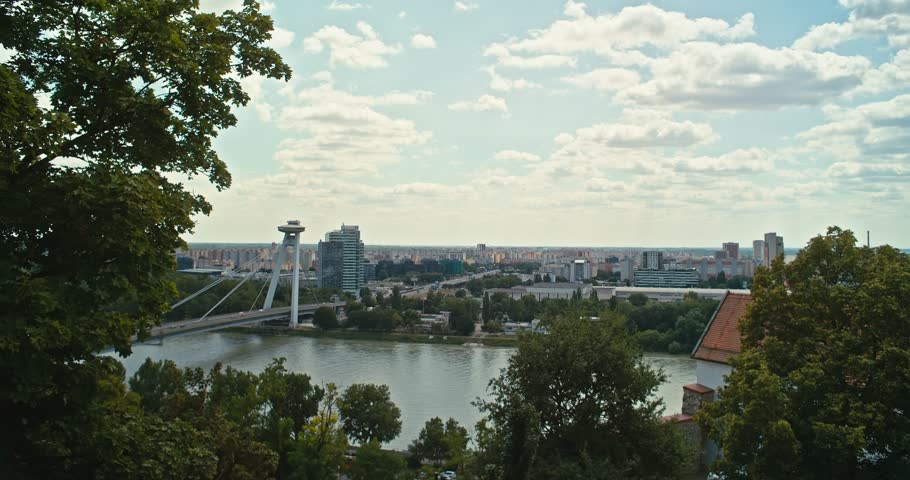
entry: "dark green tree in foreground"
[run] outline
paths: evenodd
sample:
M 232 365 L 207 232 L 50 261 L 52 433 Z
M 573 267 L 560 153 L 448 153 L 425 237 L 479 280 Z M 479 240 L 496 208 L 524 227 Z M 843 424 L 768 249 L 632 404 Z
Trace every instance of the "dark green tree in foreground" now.
M 383 451 L 379 442 L 371 441 L 358 448 L 356 457 L 346 473 L 353 480 L 397 480 L 405 470 L 405 462 L 402 456 L 393 452 Z
M 263 45 L 271 37 L 272 22 L 255 1 L 245 1 L 242 10 L 214 14 L 199 13 L 196 0 L 131 0 L 114 2 L 36 1 L 0 2 L 0 46 L 14 51 L 13 58 L 0 66 L 0 323 L 0 410 L 0 463 L 12 478 L 65 476 L 82 470 L 97 460 L 93 416 L 105 417 L 104 405 L 97 404 L 99 381 L 111 374 L 108 363 L 94 354 L 110 345 L 120 354 L 129 354 L 131 339 L 162 319 L 175 288 L 164 276 L 174 268 L 173 250 L 184 245 L 180 237 L 194 228 L 193 216 L 209 213 L 210 204 L 173 179 L 183 177 L 205 177 L 219 190 L 230 186 L 230 174 L 211 146 L 216 133 L 237 123 L 231 110 L 250 101 L 237 79 L 255 74 L 287 80 L 292 72 L 275 51 Z M 49 98 L 49 108 L 38 106 L 38 95 Z
M 339 322 L 333 307 L 323 306 L 316 309 L 314 313 L 313 322 L 314 325 L 320 328 L 327 329 L 337 329 L 339 326 Z
M 467 430 L 451 417 L 444 424 L 440 417 L 434 417 L 427 421 L 415 440 L 411 444 L 408 449 L 416 461 L 426 460 L 431 462 L 437 467 L 444 464 L 460 463 L 465 455 L 469 439 Z
M 907 478 L 910 473 L 910 358 L 910 257 L 889 246 L 873 248 L 857 247 L 853 233 L 832 226 L 824 236 L 814 237 L 789 265 L 777 259 L 770 269 L 759 269 L 752 288 L 753 304 L 739 324 L 743 335 L 743 353 L 732 361 L 734 369 L 718 401 L 703 412 L 699 419 L 720 446 L 723 454 L 713 468 L 727 478 L 786 478 L 809 479 L 850 478 Z
M 382 443 L 390 441 L 397 437 L 401 431 L 400 410 L 391 399 L 391 394 L 387 385 L 360 384 L 353 384 L 347 388 L 339 399 L 338 406 L 343 428 L 350 438 L 362 444 L 372 441 Z
M 627 335 L 622 317 L 604 310 L 599 321 L 583 320 L 571 313 L 550 322 L 548 335 L 523 335 L 519 337 L 518 349 L 501 375 L 490 383 L 491 399 L 477 404 L 487 415 L 486 428 L 478 433 L 481 450 L 475 458 L 488 463 L 471 466 L 475 472 L 496 472 L 503 479 L 546 478 L 677 478 L 685 468 L 687 455 L 682 440 L 673 426 L 661 421 L 662 403 L 653 397 L 664 376 L 647 365 L 634 339 Z

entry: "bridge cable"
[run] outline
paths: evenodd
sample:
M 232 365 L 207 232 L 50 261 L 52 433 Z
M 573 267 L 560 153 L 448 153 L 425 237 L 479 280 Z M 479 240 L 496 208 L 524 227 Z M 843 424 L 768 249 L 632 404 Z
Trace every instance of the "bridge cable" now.
M 248 312 L 250 312 L 254 309 L 258 302 L 258 301 L 262 294 L 265 288 L 268 284 L 268 282 L 263 282 L 263 284 L 258 294 L 250 308 Z
M 245 264 L 237 267 L 226 274 L 221 276 L 213 282 L 194 293 L 170 306 L 172 310 L 195 298 L 228 279 L 233 278 L 232 274 L 238 273 L 243 269 L 249 266 L 253 263 L 261 259 L 261 253 Z
M 250 272 L 230 291 L 206 313 L 197 320 L 200 321 L 204 319 L 213 311 L 219 306 L 237 290 L 248 280 L 252 277 L 255 272 Z

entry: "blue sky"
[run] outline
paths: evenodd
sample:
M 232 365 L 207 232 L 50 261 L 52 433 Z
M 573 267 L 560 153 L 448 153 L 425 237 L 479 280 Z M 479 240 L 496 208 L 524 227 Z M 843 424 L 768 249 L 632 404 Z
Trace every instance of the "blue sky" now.
M 295 71 L 290 83 L 251 77 L 243 81 L 254 100 L 238 112 L 238 126 L 221 134 L 215 146 L 235 176 L 232 189 L 218 194 L 201 182 L 190 184 L 213 201 L 214 212 L 200 222 L 190 241 L 259 242 L 278 238 L 275 226 L 289 218 L 301 218 L 313 241 L 342 223 L 360 224 L 367 244 L 619 245 L 712 246 L 728 240 L 747 244 L 769 230 L 780 233 L 788 246 L 797 246 L 834 224 L 861 232 L 871 229 L 873 242 L 907 246 L 910 173 L 910 0 L 886 0 L 589 2 L 342 0 L 273 1 L 264 3 L 277 28 L 272 43 Z M 236 8 L 238 0 L 203 0 L 203 9 Z

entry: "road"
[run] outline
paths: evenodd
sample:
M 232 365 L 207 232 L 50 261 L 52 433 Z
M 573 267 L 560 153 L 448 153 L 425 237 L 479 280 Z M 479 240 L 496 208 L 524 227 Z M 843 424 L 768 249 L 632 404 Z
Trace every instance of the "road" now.
M 453 285 L 463 283 L 473 279 L 492 275 L 499 274 L 500 270 L 492 270 L 485 272 L 473 274 L 455 278 L 438 283 L 441 286 Z M 406 290 L 402 290 L 401 294 L 404 296 L 416 296 L 425 294 L 432 289 L 433 285 L 426 285 Z

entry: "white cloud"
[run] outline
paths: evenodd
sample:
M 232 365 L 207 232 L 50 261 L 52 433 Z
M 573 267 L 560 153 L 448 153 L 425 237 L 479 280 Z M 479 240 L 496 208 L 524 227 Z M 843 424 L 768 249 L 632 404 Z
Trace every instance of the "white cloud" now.
M 774 168 L 774 162 L 770 153 L 764 149 L 752 148 L 731 151 L 715 157 L 705 156 L 672 159 L 671 164 L 676 171 L 699 173 L 734 173 L 739 174 L 771 172 Z
M 863 78 L 862 84 L 853 93 L 863 93 L 878 94 L 883 92 L 902 89 L 910 86 L 910 48 L 899 51 L 889 62 L 881 64 L 877 68 L 867 71 Z
M 401 19 L 403 19 L 407 17 L 407 12 L 405 11 L 400 11 L 398 14 L 398 18 Z
M 504 77 L 498 74 L 493 66 L 481 68 L 481 70 L 487 73 L 491 76 L 490 84 L 490 88 L 497 91 L 507 91 L 527 89 L 534 89 L 541 88 L 541 85 L 522 78 L 513 79 Z
M 15 50 L 6 48 L 0 45 L 0 64 L 8 61 L 12 58 L 15 53 Z
M 284 48 L 289 46 L 292 44 L 295 37 L 295 33 L 289 30 L 279 27 L 275 27 L 271 34 L 272 38 L 265 44 L 272 48 Z
M 375 108 L 388 105 L 417 105 L 433 94 L 425 91 L 405 92 L 392 92 L 377 96 L 363 96 L 336 89 L 330 82 L 289 93 L 284 104 L 272 116 L 280 129 L 296 133 L 279 144 L 275 157 L 286 170 L 356 174 L 375 172 L 382 165 L 399 161 L 403 149 L 426 144 L 432 136 L 431 132 L 419 131 L 412 120 L 390 117 Z
M 687 121 L 681 122 L 673 121 L 667 113 L 644 110 L 628 110 L 624 112 L 623 123 L 603 123 L 578 129 L 572 134 L 562 134 L 555 140 L 567 150 L 576 150 L 612 148 L 639 149 L 662 147 L 688 147 L 711 142 L 718 137 L 709 124 Z
M 830 107 L 826 109 L 827 123 L 817 126 L 798 134 L 797 138 L 806 141 L 809 148 L 826 152 L 837 158 L 850 160 L 869 159 L 904 160 L 910 158 L 910 94 L 903 94 L 886 101 L 868 103 L 849 109 Z
M 362 35 L 356 35 L 336 26 L 324 26 L 312 35 L 304 40 L 304 50 L 309 53 L 320 53 L 326 45 L 330 51 L 330 64 L 333 68 L 338 65 L 360 69 L 372 69 L 384 67 L 388 65 L 386 57 L 400 53 L 402 46 L 385 44 L 368 23 L 358 21 L 357 28 Z
M 253 106 L 260 120 L 264 122 L 270 122 L 272 118 L 274 107 L 268 103 L 264 102 L 258 102 L 253 104 Z
M 455 1 L 453 7 L 454 10 L 458 12 L 465 12 L 474 10 L 480 7 L 478 4 L 472 3 L 468 3 L 460 1 Z
M 813 26 L 805 35 L 794 42 L 794 48 L 814 50 L 832 49 L 842 43 L 859 38 L 884 36 L 892 47 L 903 48 L 910 47 L 910 1 L 902 0 L 847 0 L 839 2 L 845 7 L 852 9 L 846 22 L 834 22 Z
M 774 109 L 790 105 L 814 105 L 847 92 L 860 84 L 871 63 L 866 58 L 858 56 L 841 56 L 831 52 L 820 53 L 786 48 L 774 49 L 752 43 L 722 44 L 699 42 L 690 42 L 672 52 L 668 57 L 656 59 L 651 66 L 652 78 L 648 81 L 619 92 L 617 98 L 622 103 L 652 106 L 665 106 L 702 110 L 752 110 Z
M 260 7 L 261 11 L 266 13 L 274 11 L 275 7 L 275 6 L 274 2 L 273 2 L 265 0 L 261 2 Z
M 325 7 L 327 10 L 344 11 L 349 11 L 367 8 L 367 5 L 359 3 L 352 3 L 340 2 L 337 0 L 332 0 L 332 2 Z
M 512 150 L 502 150 L 494 155 L 493 159 L 500 161 L 534 162 L 540 161 L 540 156 L 531 153 Z
M 486 94 L 480 97 L 476 100 L 468 101 L 461 101 L 450 104 L 449 109 L 456 111 L 463 111 L 484 112 L 497 111 L 505 113 L 508 112 L 508 107 L 504 99 Z
M 586 4 L 572 1 L 573 0 L 569 0 L 565 3 L 563 14 L 568 17 L 577 18 L 582 18 L 587 16 L 586 10 Z
M 432 36 L 418 33 L 411 37 L 411 43 L 412 47 L 419 49 L 433 49 L 437 47 L 435 40 Z
M 868 180 L 873 179 L 889 180 L 890 179 L 901 179 L 910 181 L 910 167 L 904 164 L 890 163 L 869 163 L 847 162 L 839 162 L 831 165 L 826 172 L 828 176 L 838 178 L 847 178 L 851 179 L 860 178 Z
M 681 12 L 669 12 L 650 4 L 626 7 L 616 14 L 607 13 L 597 16 L 590 16 L 584 13 L 584 5 L 568 1 L 564 12 L 570 19 L 557 21 L 544 29 L 531 31 L 527 39 L 510 39 L 503 46 L 512 53 L 548 53 L 564 55 L 585 52 L 592 52 L 609 56 L 615 52 L 650 46 L 665 49 L 673 48 L 684 42 L 701 39 L 715 38 L 725 40 L 736 40 L 754 35 L 754 16 L 750 13 L 746 14 L 733 26 L 723 20 L 709 17 L 691 18 Z
M 618 68 L 601 68 L 582 74 L 570 76 L 562 77 L 562 81 L 573 85 L 580 88 L 611 92 L 621 90 L 639 84 L 640 80 L 640 76 L 637 71 Z
M 485 49 L 483 55 L 495 57 L 500 65 L 508 67 L 526 69 L 534 69 L 555 68 L 567 66 L 573 67 L 577 64 L 577 60 L 573 57 L 562 55 L 548 55 L 526 56 L 516 55 L 511 52 L 505 44 L 492 44 Z

